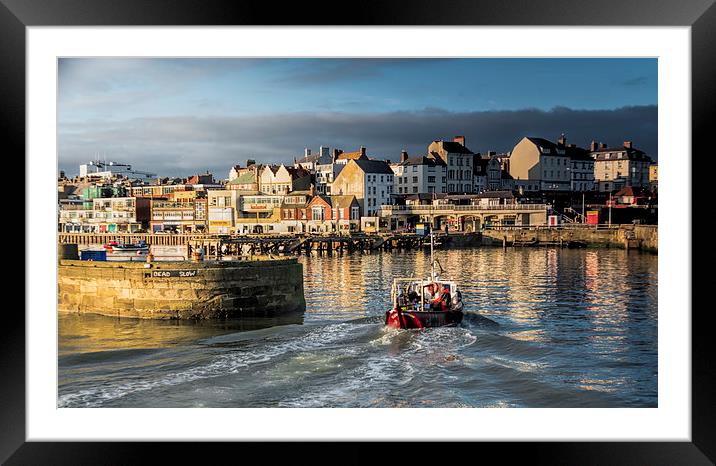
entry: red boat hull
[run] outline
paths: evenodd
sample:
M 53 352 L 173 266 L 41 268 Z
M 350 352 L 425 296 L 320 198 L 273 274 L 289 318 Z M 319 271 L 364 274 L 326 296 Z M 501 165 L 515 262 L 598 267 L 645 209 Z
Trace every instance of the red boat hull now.
M 394 328 L 411 329 L 417 329 L 459 324 L 462 320 L 464 314 L 460 311 L 399 311 L 395 309 L 386 312 L 386 326 Z

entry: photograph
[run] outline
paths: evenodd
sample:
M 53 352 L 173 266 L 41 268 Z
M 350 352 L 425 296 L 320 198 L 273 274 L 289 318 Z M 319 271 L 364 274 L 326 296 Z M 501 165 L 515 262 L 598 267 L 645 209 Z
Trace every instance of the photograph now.
M 57 408 L 95 408 L 660 408 L 658 234 L 661 57 L 611 57 L 161 56 L 56 56 L 56 160 L 47 156 L 45 169 L 56 171 L 57 195 L 54 208 L 57 242 Z M 661 147 L 666 157 L 688 160 L 690 145 Z

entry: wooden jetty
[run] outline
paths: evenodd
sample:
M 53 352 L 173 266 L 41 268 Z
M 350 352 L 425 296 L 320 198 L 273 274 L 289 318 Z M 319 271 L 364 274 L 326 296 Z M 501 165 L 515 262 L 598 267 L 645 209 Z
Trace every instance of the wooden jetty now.
M 121 243 L 134 243 L 142 241 L 150 245 L 163 246 L 187 246 L 187 257 L 200 248 L 207 259 L 229 256 L 295 254 L 317 252 L 331 253 L 338 252 L 420 249 L 429 245 L 429 240 L 424 237 L 406 233 L 393 233 L 337 235 L 220 235 L 185 234 L 159 235 L 153 234 L 80 233 L 58 233 L 58 242 L 62 244 L 99 245 L 114 241 Z M 436 236 L 436 245 L 440 247 L 447 242 L 445 233 Z

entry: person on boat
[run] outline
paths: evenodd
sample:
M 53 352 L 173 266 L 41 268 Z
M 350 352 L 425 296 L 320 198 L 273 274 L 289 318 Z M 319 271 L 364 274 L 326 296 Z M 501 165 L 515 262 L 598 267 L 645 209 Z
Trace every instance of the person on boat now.
M 411 307 L 413 307 L 419 303 L 420 299 L 420 297 L 416 291 L 412 289 L 411 288 L 408 292 L 407 296 L 408 302 L 407 304 Z
M 452 299 L 451 308 L 457 311 L 462 311 L 464 304 L 463 304 L 461 291 L 458 288 L 453 295 Z
M 405 291 L 405 289 L 401 289 L 400 292 L 397 297 L 396 300 L 395 306 L 398 308 L 405 306 L 407 302 L 407 297 Z
M 436 283 L 431 283 L 429 284 L 424 286 L 424 300 L 426 303 L 430 303 L 434 300 L 438 293 L 438 284 Z
M 451 303 L 450 296 L 450 291 L 448 286 L 443 286 L 439 293 L 437 293 L 435 297 L 431 303 L 432 310 L 437 311 L 447 311 L 449 308 Z

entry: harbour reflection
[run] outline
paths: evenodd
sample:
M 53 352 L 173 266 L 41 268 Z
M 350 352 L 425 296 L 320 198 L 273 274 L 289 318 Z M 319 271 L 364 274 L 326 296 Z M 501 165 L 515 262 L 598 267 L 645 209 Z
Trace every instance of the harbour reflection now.
M 303 312 L 275 317 L 248 317 L 240 319 L 205 321 L 156 320 L 146 319 L 117 318 L 90 314 L 58 314 L 58 348 L 60 357 L 66 354 L 144 348 L 161 348 L 174 346 L 221 334 L 257 330 L 280 325 L 303 324 L 304 318 Z

